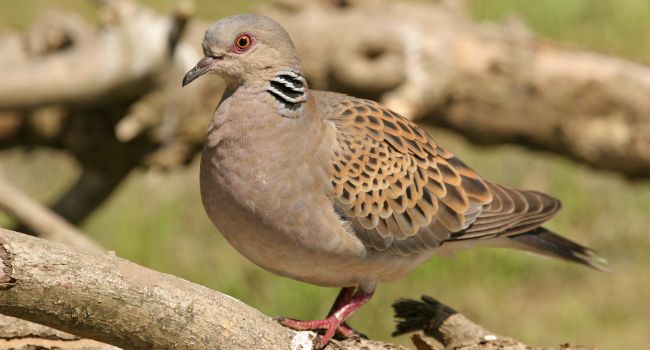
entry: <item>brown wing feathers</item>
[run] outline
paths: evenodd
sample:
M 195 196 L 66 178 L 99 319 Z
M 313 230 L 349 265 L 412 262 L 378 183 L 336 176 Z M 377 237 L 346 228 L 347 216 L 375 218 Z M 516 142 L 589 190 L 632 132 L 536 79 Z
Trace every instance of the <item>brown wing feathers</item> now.
M 337 144 L 332 162 L 335 205 L 352 221 L 359 238 L 366 244 L 379 250 L 391 249 L 401 254 L 407 254 L 433 248 L 448 240 L 477 239 L 524 232 L 536 227 L 549 218 L 559 209 L 559 201 L 538 192 L 511 190 L 484 180 L 451 153 L 441 148 L 415 124 L 374 102 L 333 94 L 326 94 L 327 103 L 321 103 L 326 119 L 334 122 L 337 129 Z
M 561 207 L 560 201 L 542 193 L 534 191 L 523 191 L 508 189 L 494 183 L 486 182 L 493 195 L 493 201 L 488 205 L 484 207 L 481 214 L 477 219 L 468 229 L 453 238 L 458 239 L 468 239 L 486 237 L 492 237 L 496 235 L 512 235 L 525 232 L 537 227 L 557 213 Z

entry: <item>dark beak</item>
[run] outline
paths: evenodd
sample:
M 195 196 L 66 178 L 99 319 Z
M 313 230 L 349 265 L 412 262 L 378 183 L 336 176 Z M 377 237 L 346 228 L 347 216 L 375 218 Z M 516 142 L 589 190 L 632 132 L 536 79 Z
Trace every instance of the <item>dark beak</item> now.
M 183 87 L 190 83 L 201 76 L 210 71 L 214 63 L 218 61 L 222 57 L 203 57 L 184 77 L 182 83 Z

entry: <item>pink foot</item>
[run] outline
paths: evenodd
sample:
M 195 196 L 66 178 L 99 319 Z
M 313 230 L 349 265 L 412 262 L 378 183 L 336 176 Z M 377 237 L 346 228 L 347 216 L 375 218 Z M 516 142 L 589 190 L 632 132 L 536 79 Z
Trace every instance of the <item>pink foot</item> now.
M 368 301 L 373 294 L 361 291 L 356 291 L 352 288 L 344 288 L 341 292 L 327 318 L 323 320 L 305 321 L 298 320 L 281 317 L 277 319 L 281 325 L 297 330 L 305 331 L 306 330 L 325 330 L 325 332 L 318 341 L 317 348 L 322 349 L 327 345 L 336 333 L 340 334 L 344 338 L 348 338 L 362 335 L 350 327 L 345 321 L 350 315 Z
M 325 330 L 325 333 L 321 336 L 316 345 L 317 348 L 322 348 L 329 342 L 337 331 L 340 330 L 340 334 L 347 338 L 344 334 L 349 334 L 348 329 L 341 329 L 339 320 L 335 316 L 331 316 L 324 320 L 304 321 L 286 318 L 277 319 L 282 325 L 296 330 L 305 331 L 309 330 L 313 331 L 320 330 Z
M 364 335 L 354 329 L 345 322 L 337 324 L 337 319 L 333 316 L 331 316 L 323 320 L 306 321 L 280 317 L 276 318 L 277 321 L 284 326 L 295 330 L 304 331 L 326 330 L 326 335 L 330 329 L 334 329 L 334 333 L 344 339 L 356 337 L 366 337 Z
M 362 338 L 366 338 L 368 337 L 360 332 L 359 332 L 347 324 L 347 322 L 342 322 L 337 329 L 337 333 L 341 335 L 344 339 L 357 337 Z

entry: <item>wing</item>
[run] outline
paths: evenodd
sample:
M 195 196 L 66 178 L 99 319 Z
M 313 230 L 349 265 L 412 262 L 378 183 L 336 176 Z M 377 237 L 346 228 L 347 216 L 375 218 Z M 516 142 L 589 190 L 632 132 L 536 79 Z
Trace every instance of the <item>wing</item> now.
M 377 250 L 391 250 L 399 254 L 408 255 L 437 247 L 445 241 L 494 237 L 503 234 L 520 233 L 537 226 L 559 209 L 559 202 L 541 193 L 511 190 L 482 180 L 477 174 L 451 153 L 438 146 L 424 131 L 407 119 L 372 101 L 353 98 L 345 95 L 316 91 L 316 98 L 324 120 L 334 123 L 336 130 L 336 144 L 331 161 L 335 209 L 351 223 L 357 235 L 364 244 Z M 549 207 L 557 207 L 550 215 Z

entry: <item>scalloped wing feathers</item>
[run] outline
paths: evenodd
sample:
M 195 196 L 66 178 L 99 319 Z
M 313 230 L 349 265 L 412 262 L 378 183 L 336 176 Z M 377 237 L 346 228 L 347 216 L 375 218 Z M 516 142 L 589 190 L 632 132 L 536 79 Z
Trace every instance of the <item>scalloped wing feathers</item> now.
M 355 233 L 365 245 L 379 251 L 390 250 L 402 255 L 407 255 L 433 249 L 450 240 L 480 239 L 526 232 L 537 227 L 556 213 L 560 207 L 559 201 L 539 192 L 511 190 L 483 180 L 459 159 L 439 146 L 417 125 L 375 102 L 333 93 L 314 91 L 324 120 L 333 122 L 336 128 L 336 143 L 331 161 L 334 204 L 338 212 L 351 221 Z

